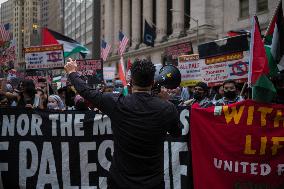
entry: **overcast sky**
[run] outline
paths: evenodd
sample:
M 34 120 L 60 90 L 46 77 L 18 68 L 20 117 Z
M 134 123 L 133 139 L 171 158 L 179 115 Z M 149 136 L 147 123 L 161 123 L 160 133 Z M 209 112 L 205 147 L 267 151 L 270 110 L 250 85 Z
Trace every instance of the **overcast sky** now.
M 0 4 L 1 4 L 6 1 L 8 0 L 0 0 Z

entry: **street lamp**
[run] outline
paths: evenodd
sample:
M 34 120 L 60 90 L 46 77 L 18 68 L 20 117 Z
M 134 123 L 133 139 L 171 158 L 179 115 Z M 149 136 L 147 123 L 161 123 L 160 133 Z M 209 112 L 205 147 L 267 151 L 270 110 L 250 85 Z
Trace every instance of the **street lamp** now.
M 184 15 L 190 19 L 192 19 L 195 23 L 196 21 L 196 28 L 197 26 L 196 32 L 197 46 L 199 45 L 199 23 L 198 19 L 197 19 L 193 17 L 192 17 L 186 13 L 183 13 Z M 184 12 L 180 10 L 170 9 L 171 12 Z

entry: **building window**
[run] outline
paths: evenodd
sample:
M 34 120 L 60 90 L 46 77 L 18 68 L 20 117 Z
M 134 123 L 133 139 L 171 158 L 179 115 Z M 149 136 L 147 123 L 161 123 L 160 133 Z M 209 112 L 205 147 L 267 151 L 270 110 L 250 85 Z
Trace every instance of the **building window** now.
M 268 0 L 257 0 L 257 12 L 261 12 L 269 10 L 268 9 Z
M 169 10 L 173 8 L 173 1 L 171 0 L 167 0 L 167 8 L 168 6 L 167 11 L 167 35 L 168 35 L 172 34 L 173 29 L 172 26 L 172 19 L 173 19 L 172 15 L 172 11 Z
M 105 12 L 105 5 L 103 3 L 102 8 L 102 13 L 104 16 Z
M 153 20 L 153 24 L 157 25 L 156 24 L 157 22 L 156 18 L 157 20 L 156 15 L 156 10 L 155 12 L 157 5 L 157 4 L 155 0 L 153 2 L 153 7 L 152 14 L 153 12 L 152 16 Z M 152 25 L 152 24 L 151 23 L 151 25 Z
M 190 20 L 191 22 L 189 15 L 190 17 L 190 1 L 185 1 L 184 4 L 185 2 L 184 9 L 184 14 L 185 12 L 184 19 L 184 23 L 185 21 L 184 26 L 185 29 L 189 29 L 190 27 Z
M 249 16 L 249 0 L 239 0 L 239 6 L 240 4 L 239 9 L 240 7 L 239 12 L 240 10 L 239 14 L 240 19 L 241 18 L 245 18 Z

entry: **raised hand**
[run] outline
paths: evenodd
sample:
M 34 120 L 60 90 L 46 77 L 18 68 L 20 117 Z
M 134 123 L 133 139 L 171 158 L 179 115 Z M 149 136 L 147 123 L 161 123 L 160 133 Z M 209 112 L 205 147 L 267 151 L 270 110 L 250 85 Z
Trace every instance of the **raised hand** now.
M 76 72 L 77 67 L 76 60 L 73 61 L 71 58 L 69 58 L 65 66 L 64 67 L 65 70 L 67 74 L 69 74 L 75 72 Z

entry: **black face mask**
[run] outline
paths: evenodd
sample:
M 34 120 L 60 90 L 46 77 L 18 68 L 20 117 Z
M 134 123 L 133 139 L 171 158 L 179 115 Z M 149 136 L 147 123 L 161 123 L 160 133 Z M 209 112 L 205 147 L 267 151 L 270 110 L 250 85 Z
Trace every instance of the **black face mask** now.
M 237 94 L 236 95 L 236 91 L 224 91 L 224 97 L 225 97 L 229 99 L 234 99 L 235 98 Z
M 197 100 L 198 101 L 202 99 L 202 94 L 198 92 L 194 92 L 193 94 L 193 98 Z

